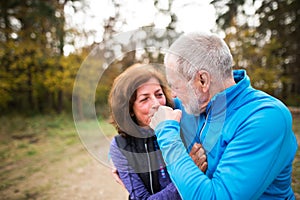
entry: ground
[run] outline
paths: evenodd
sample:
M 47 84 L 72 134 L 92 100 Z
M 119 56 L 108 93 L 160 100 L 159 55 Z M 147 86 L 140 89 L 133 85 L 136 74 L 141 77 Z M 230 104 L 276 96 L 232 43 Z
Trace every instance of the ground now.
M 57 200 L 74 199 L 72 200 L 81 199 L 88 199 L 92 200 L 105 199 L 127 199 L 127 191 L 114 181 L 110 173 L 110 169 L 98 162 L 92 157 L 89 154 L 83 147 L 77 145 L 62 154 L 61 159 L 49 164 L 50 163 L 40 164 L 41 168 L 29 176 L 24 177 L 24 181 L 19 181 L 9 187 L 9 189 L 0 191 L 0 199 L 53 199 Z M 22 164 L 18 167 L 22 168 Z
M 0 149 L 0 199 L 11 200 L 53 200 L 77 199 L 96 200 L 102 199 L 117 200 L 128 199 L 127 191 L 123 188 L 112 178 L 111 169 L 97 161 L 85 148 L 78 136 L 75 130 L 73 121 L 64 117 L 46 117 L 28 118 L 18 117 L 8 118 L 0 118 Z

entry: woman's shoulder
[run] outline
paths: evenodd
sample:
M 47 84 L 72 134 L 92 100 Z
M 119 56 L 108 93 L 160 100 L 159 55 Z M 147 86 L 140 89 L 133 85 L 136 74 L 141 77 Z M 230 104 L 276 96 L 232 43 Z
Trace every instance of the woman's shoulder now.
M 128 142 L 127 137 L 125 137 L 121 135 L 117 135 L 113 138 L 112 142 L 114 145 L 122 149 L 124 149 L 128 144 Z
M 116 139 L 117 136 L 116 136 L 114 137 L 113 137 L 110 143 L 110 148 L 117 146 Z
M 119 147 L 118 142 L 119 138 L 123 138 L 123 137 L 118 135 L 113 138 L 110 145 L 110 152 L 109 150 L 110 158 L 111 158 L 114 165 L 118 170 L 124 171 L 124 170 L 128 171 L 128 163 L 127 159 L 123 153 L 124 153 L 124 149 L 123 151 L 122 148 Z M 121 140 L 123 139 L 120 139 Z
M 110 154 L 119 154 L 121 153 L 120 150 L 123 149 L 122 146 L 125 146 L 126 140 L 125 138 L 120 135 L 117 135 L 113 137 L 110 143 Z

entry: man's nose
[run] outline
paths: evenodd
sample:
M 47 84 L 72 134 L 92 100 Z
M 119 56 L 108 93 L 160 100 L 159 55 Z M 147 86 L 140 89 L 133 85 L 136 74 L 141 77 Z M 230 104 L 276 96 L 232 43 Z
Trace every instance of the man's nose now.
M 178 97 L 177 96 L 176 92 L 173 90 L 171 92 L 171 96 L 174 98 Z

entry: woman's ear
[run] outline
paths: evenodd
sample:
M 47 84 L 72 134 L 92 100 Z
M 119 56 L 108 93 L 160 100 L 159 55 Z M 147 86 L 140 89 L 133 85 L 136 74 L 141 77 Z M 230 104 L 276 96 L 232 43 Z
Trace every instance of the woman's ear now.
M 209 72 L 208 72 L 204 70 L 201 70 L 197 72 L 196 79 L 195 79 L 197 86 L 198 89 L 202 91 L 200 92 L 205 92 L 209 91 L 210 84 L 211 80 L 211 76 L 210 76 Z

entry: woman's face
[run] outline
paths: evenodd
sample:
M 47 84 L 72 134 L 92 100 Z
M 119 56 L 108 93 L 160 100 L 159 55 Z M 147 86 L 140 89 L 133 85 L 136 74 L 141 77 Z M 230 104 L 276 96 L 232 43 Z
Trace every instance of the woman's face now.
M 148 126 L 151 120 L 150 118 L 154 113 L 154 112 L 159 106 L 160 105 L 166 105 L 166 98 L 160 85 L 158 80 L 155 78 L 151 78 L 150 80 L 143 84 L 137 89 L 136 94 L 136 99 L 133 105 L 133 111 L 137 121 L 138 125 L 143 127 Z

